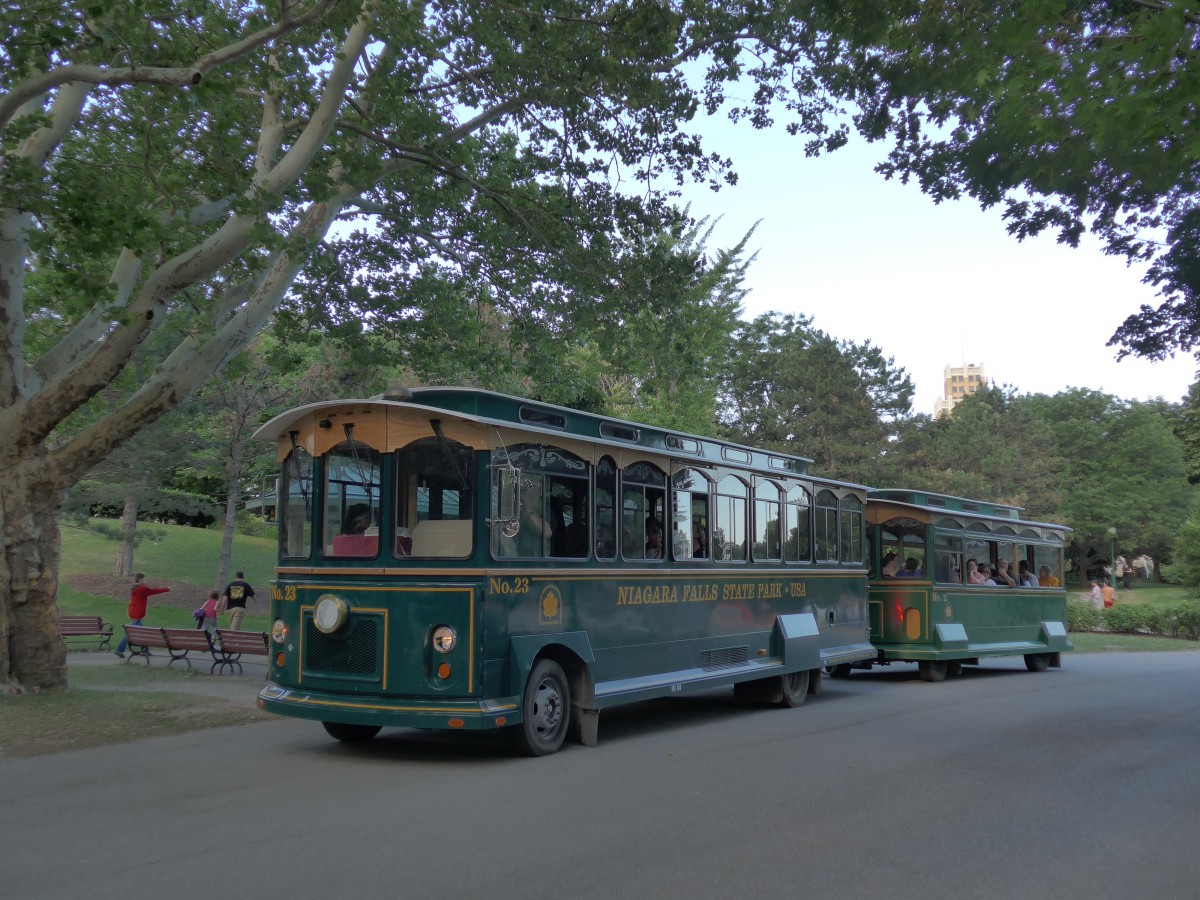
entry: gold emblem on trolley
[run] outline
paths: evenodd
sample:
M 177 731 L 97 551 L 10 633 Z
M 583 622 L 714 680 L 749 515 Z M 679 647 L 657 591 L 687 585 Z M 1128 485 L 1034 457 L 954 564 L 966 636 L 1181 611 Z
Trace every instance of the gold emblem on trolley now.
M 539 600 L 540 622 L 541 626 L 562 625 L 562 598 L 561 593 L 555 585 L 547 585 L 542 591 Z

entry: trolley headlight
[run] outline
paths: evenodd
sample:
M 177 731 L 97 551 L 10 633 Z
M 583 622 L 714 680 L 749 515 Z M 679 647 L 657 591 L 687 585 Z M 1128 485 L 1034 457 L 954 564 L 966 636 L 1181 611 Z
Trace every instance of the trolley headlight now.
M 434 649 L 440 653 L 445 654 L 450 653 L 456 645 L 457 641 L 457 636 L 455 631 L 451 626 L 442 625 L 435 628 L 432 634 L 432 644 Z
M 345 623 L 348 616 L 349 608 L 348 603 L 341 597 L 330 594 L 326 594 L 318 598 L 313 615 L 314 624 L 319 631 L 326 634 L 332 634 L 341 628 Z
M 288 630 L 287 626 L 282 619 L 276 619 L 272 626 L 271 633 L 272 640 L 279 645 L 285 643 L 288 634 Z

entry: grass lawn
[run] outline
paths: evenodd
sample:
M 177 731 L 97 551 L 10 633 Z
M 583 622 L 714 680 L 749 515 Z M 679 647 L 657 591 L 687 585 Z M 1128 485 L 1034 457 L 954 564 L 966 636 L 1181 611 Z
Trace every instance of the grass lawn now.
M 1200 642 L 1160 636 L 1144 635 L 1118 634 L 1099 632 L 1070 632 L 1069 637 L 1075 648 L 1076 653 L 1125 652 L 1165 652 L 1196 651 L 1200 650 Z
M 1193 601 L 1197 599 L 1197 593 L 1195 589 L 1173 584 L 1162 584 L 1151 582 L 1139 582 L 1135 581 L 1131 590 L 1127 591 L 1119 586 L 1117 592 L 1117 602 L 1142 605 L 1163 606 L 1173 606 L 1185 601 Z M 1087 595 L 1090 591 L 1090 586 L 1069 585 L 1067 589 L 1070 596 Z
M 134 571 L 146 571 L 149 582 L 157 578 L 185 581 L 199 585 L 210 585 L 215 582 L 221 544 L 220 530 L 170 525 L 138 524 L 139 541 L 134 550 Z M 100 534 L 64 524 L 61 531 L 62 543 L 61 573 L 64 577 L 78 573 L 112 573 L 117 546 L 115 541 Z M 235 535 L 230 566 L 230 577 L 234 570 L 243 570 L 252 585 L 267 585 L 272 578 L 276 559 L 276 542 L 274 538 Z M 104 524 L 115 528 L 115 520 L 102 520 Z
M 134 570 L 147 572 L 147 583 L 184 582 L 192 587 L 185 597 L 176 592 L 151 597 L 146 623 L 166 627 L 194 627 L 191 609 L 200 605 L 216 579 L 222 537 L 219 530 L 170 525 L 138 524 L 139 541 L 134 552 Z M 118 639 L 121 633 L 120 625 L 127 621 L 127 599 L 82 592 L 71 587 L 70 582 L 77 576 L 111 575 L 117 548 L 116 541 L 95 532 L 66 525 L 62 528 L 62 554 L 60 572 L 59 608 L 61 613 L 98 615 L 115 626 Z M 229 575 L 240 568 L 256 590 L 256 599 L 250 603 L 243 627 L 247 630 L 267 630 L 269 626 L 268 603 L 276 556 L 276 539 L 235 535 Z M 102 524 L 115 527 L 114 520 L 103 520 Z M 90 645 L 82 640 L 77 646 L 85 649 Z
M 189 679 L 210 677 L 195 673 L 129 665 L 72 667 L 69 690 L 64 693 L 40 693 L 23 696 L 0 696 L 0 758 L 23 757 L 257 721 L 275 718 L 251 705 L 186 691 Z

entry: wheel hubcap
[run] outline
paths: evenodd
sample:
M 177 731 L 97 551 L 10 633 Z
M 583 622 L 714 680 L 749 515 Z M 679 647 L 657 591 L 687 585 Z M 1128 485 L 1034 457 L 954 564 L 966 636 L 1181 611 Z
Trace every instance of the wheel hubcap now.
M 562 696 L 555 682 L 548 679 L 541 682 L 534 693 L 532 714 L 531 718 L 537 734 L 544 739 L 553 739 L 562 723 Z

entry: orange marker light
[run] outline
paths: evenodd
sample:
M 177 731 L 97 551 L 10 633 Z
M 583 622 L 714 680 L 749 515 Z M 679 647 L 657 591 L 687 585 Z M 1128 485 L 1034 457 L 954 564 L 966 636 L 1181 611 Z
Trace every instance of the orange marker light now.
M 460 719 L 450 719 L 448 722 L 448 727 L 453 728 L 461 728 L 464 724 L 464 720 Z
M 279 652 L 275 658 L 275 662 L 277 666 L 284 666 L 284 652 Z
M 451 668 L 449 664 L 443 661 L 437 668 L 437 673 L 438 677 L 444 680 L 449 678 L 451 674 Z
M 497 717 L 495 721 L 495 726 L 504 726 L 508 723 L 506 717 Z

